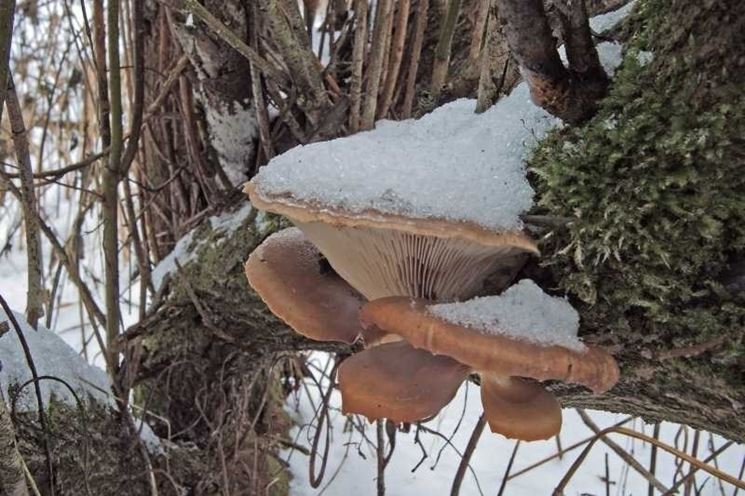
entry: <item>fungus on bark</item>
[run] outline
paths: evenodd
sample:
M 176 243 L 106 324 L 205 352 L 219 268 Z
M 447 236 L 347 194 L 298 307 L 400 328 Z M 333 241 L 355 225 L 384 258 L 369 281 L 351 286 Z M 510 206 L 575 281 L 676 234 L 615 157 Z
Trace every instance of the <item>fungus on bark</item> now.
M 317 341 L 337 341 L 352 344 L 361 332 L 358 316 L 359 310 L 365 299 L 330 269 L 324 268 L 322 255 L 298 228 L 288 228 L 271 235 L 251 253 L 245 267 L 248 281 L 273 313 L 300 334 Z
M 526 143 L 538 138 L 556 121 L 528 102 L 528 86 L 522 85 L 511 95 L 482 114 L 474 115 L 471 101 L 454 101 L 415 121 L 381 122 L 376 129 L 335 140 L 297 147 L 274 159 L 255 176 L 245 189 L 254 207 L 288 217 L 322 253 L 339 276 L 368 300 L 371 309 L 394 297 L 422 299 L 433 303 L 467 300 L 480 292 L 486 279 L 496 273 L 505 285 L 511 281 L 529 256 L 539 253 L 535 243 L 524 233 L 520 215 L 531 207 L 533 192 L 526 179 L 523 161 Z M 425 347 L 406 330 L 399 330 L 384 319 L 360 332 L 368 348 L 343 362 L 338 371 L 344 411 L 364 414 L 370 418 L 386 417 L 398 421 L 418 421 L 432 416 L 450 401 L 458 387 L 472 369 L 482 373 L 488 418 L 494 430 L 525 439 L 547 437 L 560 426 L 560 409 L 554 397 L 523 377 L 543 379 L 540 358 L 557 361 L 548 369 L 565 379 L 558 371 L 559 366 L 581 361 L 557 348 L 526 360 L 537 364 L 538 370 L 500 369 L 497 363 L 485 365 L 453 353 L 458 343 L 445 343 L 451 350 Z M 515 355 L 532 353 L 536 347 L 510 338 L 483 341 L 487 347 L 503 344 Z M 338 320 L 351 318 L 345 313 Z
M 450 301 L 471 297 L 481 289 L 485 278 L 497 270 L 516 272 L 524 263 L 526 255 L 539 253 L 532 240 L 520 231 L 498 231 L 471 223 L 432 218 L 417 218 L 371 210 L 360 214 L 329 205 L 302 202 L 287 195 L 261 192 L 252 181 L 246 188 L 253 205 L 261 209 L 286 216 L 298 226 L 326 257 L 337 273 L 369 300 L 390 296 L 403 295 L 437 301 Z
M 584 345 L 572 335 L 577 326 L 570 321 L 576 313 L 567 302 L 544 294 L 532 281 L 523 281 L 500 296 L 479 298 L 463 303 L 433 305 L 425 301 L 402 297 L 383 298 L 366 304 L 360 313 L 364 326 L 372 326 L 401 336 L 414 347 L 451 358 L 479 373 L 482 379 L 482 402 L 492 431 L 525 440 L 545 439 L 559 432 L 561 424 L 561 409 L 551 394 L 538 385 L 524 379 L 557 380 L 584 385 L 596 393 L 605 392 L 617 382 L 619 371 L 614 359 L 601 349 Z M 557 325 L 559 332 L 551 333 L 550 325 Z

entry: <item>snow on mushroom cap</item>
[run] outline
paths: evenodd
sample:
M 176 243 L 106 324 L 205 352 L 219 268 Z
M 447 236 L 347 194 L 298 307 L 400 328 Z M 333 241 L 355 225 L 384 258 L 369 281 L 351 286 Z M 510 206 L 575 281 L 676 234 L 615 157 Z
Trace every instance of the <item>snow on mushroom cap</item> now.
M 296 147 L 277 157 L 260 170 L 253 182 L 261 195 L 287 195 L 295 200 L 358 213 L 369 210 L 420 218 L 438 218 L 471 222 L 493 230 L 509 230 L 522 228 L 519 215 L 531 207 L 534 192 L 526 180 L 523 162 L 528 146 L 558 121 L 531 103 L 527 87 L 523 84 L 483 114 L 474 114 L 474 100 L 458 100 L 445 105 L 417 120 L 378 122 L 376 129 L 339 139 Z
M 429 313 L 448 322 L 481 331 L 488 334 L 497 334 L 526 340 L 536 344 L 547 346 L 555 345 L 583 352 L 587 347 L 576 337 L 579 326 L 579 315 L 565 298 L 549 296 L 531 280 L 525 279 L 509 288 L 500 295 L 474 298 L 465 302 L 431 305 L 427 307 Z

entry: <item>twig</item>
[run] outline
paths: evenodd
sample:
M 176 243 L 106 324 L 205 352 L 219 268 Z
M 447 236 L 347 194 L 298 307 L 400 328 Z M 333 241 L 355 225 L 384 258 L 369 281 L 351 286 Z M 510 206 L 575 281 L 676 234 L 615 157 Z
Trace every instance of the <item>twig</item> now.
M 391 106 L 403 56 L 410 8 L 410 0 L 399 0 L 397 20 L 391 46 L 391 56 L 382 95 L 382 101 L 379 109 L 377 113 L 380 118 L 385 117 Z
M 461 0 L 449 0 L 447 4 L 446 13 L 439 33 L 438 42 L 435 49 L 435 59 L 433 65 L 430 91 L 434 99 L 438 99 L 447 78 L 448 71 L 450 60 L 452 43 L 456 25 L 457 19 L 459 15 L 461 6 Z
M 614 441 L 604 436 L 600 436 L 600 440 L 612 450 L 630 466 L 649 482 L 650 486 L 655 488 L 661 492 L 667 491 L 667 487 L 663 484 L 650 472 L 645 468 L 630 454 Z M 588 414 L 583 409 L 576 409 L 578 414 L 588 428 L 598 435 L 600 435 L 601 430 Z
M 416 18 L 413 43 L 412 43 L 410 63 L 407 76 L 401 116 L 405 119 L 411 117 L 416 91 L 417 74 L 424 40 L 424 36 L 427 25 L 427 18 L 429 6 L 429 0 L 419 0 L 416 11 Z
M 355 26 L 354 41 L 352 59 L 352 73 L 350 87 L 350 116 L 349 120 L 350 132 L 354 133 L 358 131 L 360 126 L 360 115 L 363 65 L 367 46 L 367 26 L 368 4 L 368 0 L 355 0 L 354 6 L 355 16 Z
M 275 69 L 268 61 L 263 58 L 252 48 L 248 45 L 196 0 L 184 0 L 184 7 L 197 18 L 203 22 L 221 39 L 249 60 L 252 64 L 266 75 L 281 84 L 287 87 L 288 81 L 284 74 Z
M 385 435 L 384 420 L 380 419 L 376 423 L 376 435 L 377 441 L 376 445 L 377 463 L 377 481 L 376 479 L 377 496 L 385 496 L 385 479 L 384 475 L 385 469 Z
M 14 146 L 18 162 L 21 181 L 20 198 L 26 230 L 27 254 L 27 281 L 28 285 L 27 294 L 26 317 L 29 324 L 36 330 L 39 318 L 43 315 L 44 292 L 43 285 L 41 240 L 39 231 L 38 214 L 39 210 L 32 177 L 32 169 L 27 132 L 24 122 L 22 109 L 13 82 L 12 75 L 8 75 L 8 85 L 6 99 L 6 106 L 8 110 L 8 118 L 11 125 Z
M 597 435 L 594 435 L 569 446 L 562 451 L 547 457 L 516 472 L 509 476 L 509 479 L 513 479 L 549 462 L 554 459 L 559 458 L 564 454 L 565 454 L 596 439 Z M 627 423 L 633 419 L 633 417 L 628 417 L 623 420 L 613 425 L 612 427 L 619 427 Z
M 649 472 L 654 478 L 657 464 L 657 445 L 652 445 L 650 456 L 650 465 Z M 653 435 L 654 439 L 659 439 L 660 427 L 660 423 L 656 423 L 653 428 Z M 648 487 L 648 496 L 654 496 L 655 490 L 655 486 L 650 480 Z
M 739 480 L 734 477 L 706 464 L 690 455 L 670 446 L 642 433 L 622 427 L 613 427 L 600 431 L 596 437 L 589 443 L 561 480 L 552 493 L 555 496 L 560 496 L 571 479 L 587 456 L 597 440 L 604 436 L 613 433 L 617 433 L 647 442 L 657 446 L 665 451 L 676 455 L 686 460 L 689 464 L 731 484 L 736 487 L 745 489 L 745 481 Z
M 680 486 L 690 484 L 699 468 L 692 468 L 687 475 L 686 475 L 678 481 L 666 492 L 661 496 L 672 496 L 676 494 Z M 714 459 L 730 447 L 734 445 L 734 441 L 728 441 L 703 460 L 703 463 L 707 463 Z M 745 469 L 745 458 L 738 474 L 738 479 L 742 480 Z M 744 488 L 741 486 L 737 486 L 732 496 L 737 496 L 739 489 Z
M 362 120 L 360 128 L 363 130 L 373 129 L 374 125 L 378 100 L 378 95 L 385 56 L 385 43 L 390 34 L 392 23 L 392 0 L 378 0 L 376 8 L 376 12 L 369 66 L 367 73 L 367 82 L 365 90 L 366 95 L 362 113 Z
M 520 444 L 519 440 L 515 442 L 514 447 L 503 476 L 497 496 L 502 496 L 506 487 L 508 481 L 509 475 L 518 451 Z
M 472 432 L 467 445 L 457 469 L 456 474 L 451 489 L 450 496 L 458 496 L 459 494 L 466 470 L 469 464 L 486 424 L 486 419 L 484 413 L 482 413 L 477 422 Z

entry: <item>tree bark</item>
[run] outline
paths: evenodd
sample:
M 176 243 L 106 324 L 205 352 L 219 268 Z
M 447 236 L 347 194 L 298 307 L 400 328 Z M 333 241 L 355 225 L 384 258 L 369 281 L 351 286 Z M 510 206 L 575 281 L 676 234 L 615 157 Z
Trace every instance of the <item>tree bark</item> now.
M 22 459 L 16 446 L 16 437 L 11 418 L 4 400 L 3 394 L 0 394 L 0 493 L 10 496 L 28 496 L 28 490 L 26 485 Z
M 608 79 L 601 66 L 591 38 L 584 2 L 580 1 L 571 2 L 562 14 L 569 65 L 569 69 L 565 68 L 559 56 L 542 0 L 498 0 L 499 11 L 506 24 L 506 34 L 509 45 L 520 66 L 522 74 L 529 86 L 533 101 L 554 115 L 571 124 L 579 124 L 596 113 L 598 100 L 607 92 Z

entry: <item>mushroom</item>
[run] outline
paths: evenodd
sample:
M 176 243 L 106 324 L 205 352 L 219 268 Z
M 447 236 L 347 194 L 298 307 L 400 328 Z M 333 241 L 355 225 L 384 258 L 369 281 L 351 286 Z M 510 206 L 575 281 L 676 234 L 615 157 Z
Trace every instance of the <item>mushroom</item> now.
M 415 422 L 434 416 L 450 402 L 469 373 L 469 368 L 446 356 L 440 356 L 415 348 L 399 338 L 394 342 L 386 342 L 354 355 L 342 362 L 337 373 L 343 401 L 342 413 L 355 413 L 364 415 L 371 421 L 386 417 L 395 422 Z
M 551 333 L 545 328 L 556 321 L 567 330 L 576 314 L 567 302 L 544 294 L 532 281 L 522 281 L 500 296 L 479 298 L 461 304 L 433 305 L 425 301 L 403 297 L 389 297 L 366 303 L 360 314 L 364 326 L 372 326 L 401 336 L 413 346 L 435 354 L 447 356 L 479 373 L 482 381 L 482 401 L 491 431 L 525 440 L 545 439 L 557 433 L 561 425 L 561 410 L 554 396 L 535 383 L 524 379 L 557 380 L 584 385 L 596 393 L 604 392 L 618 381 L 619 371 L 614 359 L 601 349 L 584 345 L 566 332 Z M 487 308 L 498 309 L 492 322 L 483 318 Z M 542 306 L 555 307 L 550 309 L 544 323 L 540 322 Z M 542 327 L 538 333 L 525 332 L 524 324 Z M 519 298 L 524 298 L 527 306 L 532 308 L 514 307 Z
M 245 267 L 246 274 L 250 284 L 274 314 L 300 334 L 317 341 L 337 341 L 352 344 L 362 331 L 358 317 L 359 309 L 365 301 L 363 297 L 324 264 L 323 256 L 298 228 L 288 228 L 271 235 L 251 253 Z
M 459 221 L 441 218 L 421 218 L 369 209 L 361 213 L 351 212 L 337 206 L 300 201 L 287 194 L 262 191 L 256 178 L 245 187 L 254 207 L 286 216 L 296 224 L 321 251 L 338 274 L 369 300 L 390 296 L 407 296 L 437 301 L 452 301 L 471 297 L 481 290 L 484 280 L 497 270 L 514 275 L 524 263 L 527 255 L 539 253 L 535 243 L 519 230 L 500 230 L 488 228 L 469 221 Z

